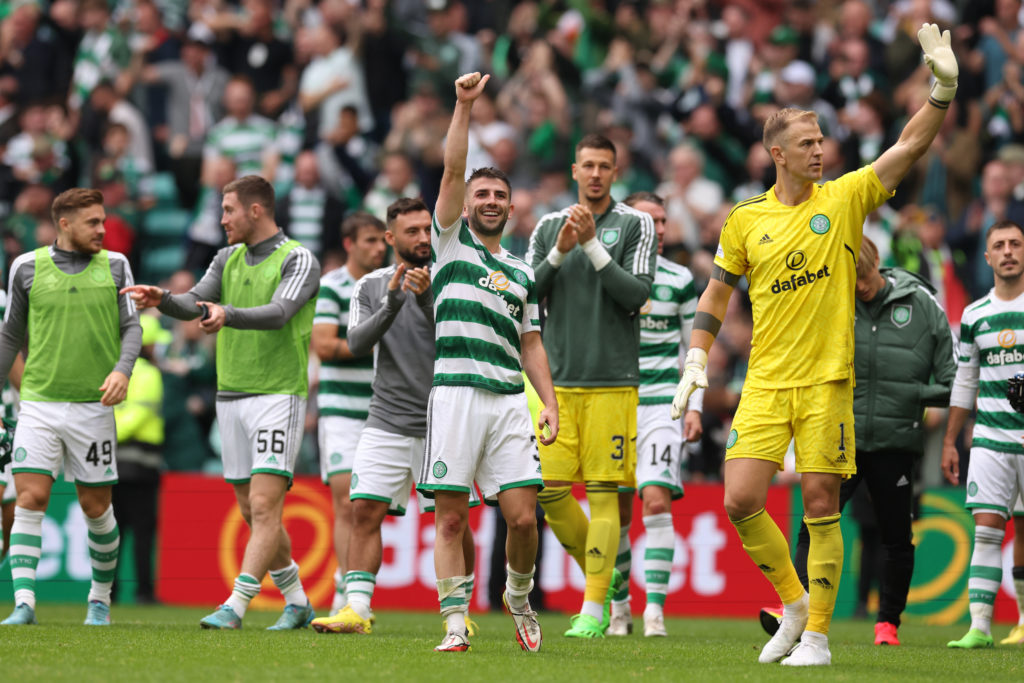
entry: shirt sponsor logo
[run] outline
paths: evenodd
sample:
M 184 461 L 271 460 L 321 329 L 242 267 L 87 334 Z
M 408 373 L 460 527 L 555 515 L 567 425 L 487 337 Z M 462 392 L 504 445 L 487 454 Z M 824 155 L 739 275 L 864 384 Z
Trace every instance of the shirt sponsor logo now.
M 831 273 L 827 265 L 816 271 L 805 270 L 803 274 L 793 274 L 786 280 L 776 279 L 771 288 L 772 293 L 777 294 L 783 292 L 794 291 L 801 287 L 812 284 L 824 278 L 830 277 Z
M 997 342 L 1002 348 L 1007 349 L 1013 348 L 1016 344 L 1016 332 L 1012 329 L 1002 329 L 997 336 Z
M 478 283 L 480 287 L 493 292 L 497 295 L 502 298 L 510 316 L 517 320 L 519 319 L 522 305 L 505 300 L 501 293 L 507 291 L 512 284 L 502 271 L 493 271 L 488 276 L 479 278 Z
M 985 358 L 987 366 L 1001 366 L 1011 364 L 1015 364 L 1024 362 L 1024 354 L 1016 349 L 1009 350 L 1003 349 L 998 352 L 990 351 Z
M 669 319 L 655 320 L 645 315 L 640 318 L 640 325 L 641 329 L 655 331 L 669 331 Z
M 799 270 L 805 267 L 807 261 L 805 253 L 800 250 L 795 250 L 786 255 L 786 264 L 789 269 L 794 270 Z

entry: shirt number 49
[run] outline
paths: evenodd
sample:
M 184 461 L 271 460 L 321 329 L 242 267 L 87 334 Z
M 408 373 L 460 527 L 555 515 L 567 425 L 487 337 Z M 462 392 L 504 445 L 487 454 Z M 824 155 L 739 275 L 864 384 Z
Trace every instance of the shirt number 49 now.
M 85 459 L 89 463 L 96 467 L 110 465 L 113 461 L 113 444 L 109 439 L 100 443 L 94 442 L 91 444 Z

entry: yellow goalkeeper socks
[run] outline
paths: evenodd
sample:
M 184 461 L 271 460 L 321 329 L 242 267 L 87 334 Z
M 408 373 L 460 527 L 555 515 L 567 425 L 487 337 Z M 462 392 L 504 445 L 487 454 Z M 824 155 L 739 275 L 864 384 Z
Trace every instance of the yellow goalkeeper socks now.
M 840 525 L 840 513 L 829 516 L 811 519 L 805 516 L 804 520 L 810 535 L 807 565 L 809 588 L 809 617 L 806 629 L 817 633 L 828 634 L 838 590 L 844 555 L 844 551 Z
M 585 569 L 586 581 L 584 601 L 603 604 L 610 584 L 618 545 L 619 525 L 618 488 L 614 482 L 586 482 L 586 493 L 590 508 L 591 518 L 586 537 L 586 550 Z
M 538 501 L 544 510 L 546 522 L 566 551 L 575 559 L 581 570 L 586 570 L 584 556 L 589 522 L 579 503 L 572 494 L 571 487 L 546 487 L 538 494 Z
M 804 595 L 804 590 L 791 560 L 788 545 L 780 529 L 763 508 L 754 514 L 740 520 L 732 520 L 746 552 L 775 588 L 784 604 L 790 604 L 800 599 Z

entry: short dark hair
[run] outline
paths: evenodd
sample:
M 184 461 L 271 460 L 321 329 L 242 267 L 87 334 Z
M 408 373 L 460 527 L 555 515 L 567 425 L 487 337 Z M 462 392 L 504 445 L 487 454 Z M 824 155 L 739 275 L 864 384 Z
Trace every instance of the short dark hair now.
M 614 143 L 607 137 L 599 133 L 591 133 L 584 136 L 577 144 L 575 148 L 575 156 L 578 158 L 580 151 L 586 148 L 606 150 L 611 151 L 613 158 L 613 162 L 616 158 L 616 149 Z
M 480 178 L 490 178 L 499 180 L 503 182 L 511 194 L 511 186 L 510 181 L 506 173 L 495 167 L 482 167 L 474 170 L 470 175 L 466 183 L 467 188 L 476 180 Z
M 664 199 L 659 195 L 655 193 L 647 191 L 639 191 L 631 193 L 622 202 L 629 206 L 635 207 L 638 202 L 647 202 L 655 204 L 661 207 L 665 206 Z
M 1019 230 L 1024 236 L 1024 229 L 1017 223 L 1011 220 L 1005 219 L 996 222 L 987 229 L 985 236 L 986 243 L 993 233 L 996 230 L 1013 228 Z
M 383 222 L 375 216 L 365 211 L 358 211 L 351 214 L 344 219 L 341 225 L 341 233 L 342 239 L 349 239 L 356 240 L 360 230 L 366 227 L 381 231 L 385 230 L 385 226 Z
M 400 215 L 422 211 L 429 213 L 429 209 L 421 198 L 400 198 L 388 206 L 386 214 L 387 225 L 390 227 L 396 218 Z
M 54 200 L 51 206 L 51 216 L 55 226 L 59 224 L 60 218 L 65 217 L 79 210 L 104 203 L 103 195 L 99 190 L 86 188 L 71 188 L 58 195 Z
M 252 204 L 259 204 L 270 218 L 274 218 L 275 196 L 273 186 L 265 179 L 257 175 L 246 175 L 225 185 L 222 191 L 222 196 L 231 193 L 235 193 L 246 212 Z

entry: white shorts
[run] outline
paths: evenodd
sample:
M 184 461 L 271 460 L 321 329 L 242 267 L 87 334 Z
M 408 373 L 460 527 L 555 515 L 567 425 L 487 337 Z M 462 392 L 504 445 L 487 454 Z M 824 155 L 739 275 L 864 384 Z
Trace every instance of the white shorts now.
M 647 486 L 659 486 L 670 490 L 673 501 L 684 496 L 682 477 L 682 462 L 684 445 L 681 422 L 672 420 L 670 414 L 670 405 L 666 404 L 638 405 L 637 430 L 637 462 L 636 473 L 637 489 L 641 491 Z
M 0 491 L 0 504 L 6 504 L 16 501 L 16 491 L 13 478 L 12 469 L 12 463 L 8 463 L 0 474 L 0 487 L 4 487 Z
M 221 435 L 221 445 L 224 479 L 230 483 L 247 483 L 255 473 L 277 474 L 291 479 L 303 436 L 306 399 L 296 395 L 267 394 L 231 400 L 217 400 L 216 405 L 217 418 Z
M 538 449 L 525 394 L 497 394 L 480 388 L 461 386 L 434 386 L 431 391 L 428 407 L 427 451 L 417 489 L 429 496 L 435 491 L 471 492 L 475 480 L 484 499 L 492 499 L 501 491 L 516 487 L 543 486 Z
M 1022 491 L 1017 500 L 1014 506 L 1012 515 L 1015 517 L 1024 517 L 1024 491 Z
M 116 432 L 113 408 L 97 402 L 40 402 L 23 400 L 20 407 L 19 420 L 14 436 L 12 469 L 14 473 L 46 473 L 56 480 L 63 467 L 67 479 L 84 486 L 109 486 L 117 483 Z
M 1001 515 L 1005 518 L 1010 518 L 1015 506 L 1024 492 L 1024 455 L 998 452 L 983 448 L 971 448 L 967 482 L 967 494 L 965 506 L 973 512 L 980 511 L 993 512 Z
M 350 500 L 364 499 L 387 502 L 389 515 L 404 516 L 417 474 L 421 471 L 424 454 L 424 438 L 402 435 L 369 427 L 363 429 L 355 455 L 350 490 Z
M 365 420 L 341 416 L 325 416 L 318 419 L 318 437 L 320 456 L 320 470 L 322 482 L 326 484 L 331 476 L 352 472 L 355 456 L 361 433 L 365 425 Z

